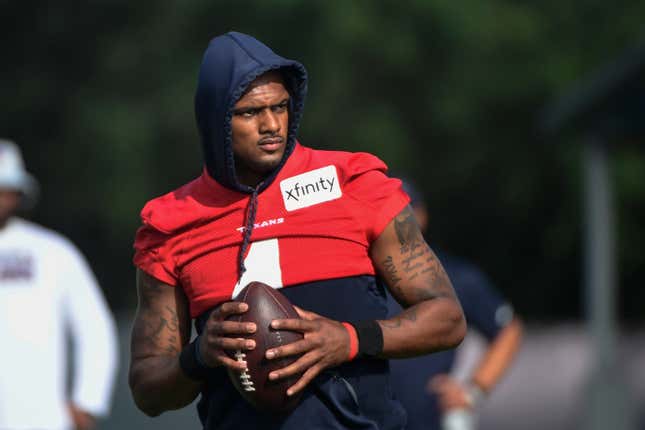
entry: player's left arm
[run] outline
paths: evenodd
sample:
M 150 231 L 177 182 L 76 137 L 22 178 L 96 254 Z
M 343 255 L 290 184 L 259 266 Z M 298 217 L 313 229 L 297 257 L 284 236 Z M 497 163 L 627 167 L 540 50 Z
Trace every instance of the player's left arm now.
M 377 321 L 383 332 L 383 348 L 381 356 L 385 358 L 399 358 L 419 355 L 455 347 L 462 341 L 466 331 L 465 318 L 450 281 L 440 261 L 425 241 L 416 221 L 412 209 L 407 205 L 388 225 L 372 245 L 370 252 L 373 263 L 386 283 L 392 295 L 405 308 L 401 313 L 389 319 Z
M 396 298 L 409 308 L 393 319 L 377 321 L 383 332 L 383 350 L 379 355 L 383 358 L 405 357 L 423 354 L 456 346 L 464 338 L 466 327 L 464 316 L 449 280 L 437 258 L 423 239 L 410 208 L 406 208 L 390 222 L 371 248 L 371 258 Z M 305 335 L 303 340 L 268 350 L 265 357 L 272 359 L 286 356 L 301 355 L 294 363 L 268 374 L 271 381 L 302 373 L 301 377 L 287 392 L 291 395 L 301 390 L 317 375 L 326 368 L 337 366 L 350 358 L 350 335 L 342 323 L 296 307 L 301 319 L 273 320 L 272 328 L 300 331 Z

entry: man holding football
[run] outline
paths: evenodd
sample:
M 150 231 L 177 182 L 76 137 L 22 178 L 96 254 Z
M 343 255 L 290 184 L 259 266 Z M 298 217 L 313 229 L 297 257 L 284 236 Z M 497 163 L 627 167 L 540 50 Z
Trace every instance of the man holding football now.
M 463 312 L 439 260 L 424 241 L 399 180 L 386 177 L 386 165 L 371 154 L 312 150 L 295 140 L 307 88 L 307 73 L 300 63 L 280 57 L 253 37 L 234 32 L 212 39 L 202 61 L 195 104 L 205 163 L 202 175 L 179 189 L 148 202 L 141 213 L 143 224 L 134 240 L 139 304 L 132 334 L 130 384 L 137 406 L 151 416 L 188 405 L 201 393 L 198 409 L 204 429 L 263 428 L 401 429 L 405 426 L 405 412 L 390 392 L 388 359 L 415 356 L 455 347 L 463 338 L 466 327 Z M 297 408 L 287 415 L 257 411 L 242 399 L 226 376 L 226 369 L 246 370 L 246 362 L 232 359 L 226 351 L 251 351 L 257 346 L 247 336 L 257 330 L 256 324 L 227 321 L 227 317 L 249 311 L 247 304 L 231 300 L 251 281 L 259 281 L 279 289 L 297 308 L 301 318 L 274 320 L 272 328 L 302 332 L 303 340 L 265 351 L 266 360 L 296 356 L 295 362 L 268 375 L 272 381 L 300 375 L 286 395 L 303 394 Z M 387 318 L 385 287 L 405 308 L 399 315 Z M 198 336 L 190 341 L 190 322 L 194 319 Z

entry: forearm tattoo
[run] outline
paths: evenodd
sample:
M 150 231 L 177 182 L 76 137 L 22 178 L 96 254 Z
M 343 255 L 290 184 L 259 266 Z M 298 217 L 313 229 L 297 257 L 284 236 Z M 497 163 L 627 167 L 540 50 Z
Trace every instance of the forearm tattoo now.
M 398 275 L 398 272 L 394 264 L 393 260 L 391 256 L 387 256 L 383 263 L 385 269 L 386 275 L 389 281 L 389 285 L 394 288 L 396 288 L 401 279 Z
M 154 306 L 161 292 L 161 288 L 156 281 L 147 277 L 143 277 L 140 282 L 139 293 L 140 304 L 133 332 L 133 341 L 142 343 L 146 348 L 164 352 L 173 355 L 179 354 L 178 346 L 180 337 L 179 322 L 177 312 L 169 306 Z
M 174 354 L 179 352 L 176 346 L 178 338 L 178 320 L 176 312 L 169 307 L 167 305 L 162 312 L 150 320 L 146 320 L 145 322 L 148 335 L 147 338 L 149 342 L 153 343 L 156 347 L 164 350 L 169 353 Z

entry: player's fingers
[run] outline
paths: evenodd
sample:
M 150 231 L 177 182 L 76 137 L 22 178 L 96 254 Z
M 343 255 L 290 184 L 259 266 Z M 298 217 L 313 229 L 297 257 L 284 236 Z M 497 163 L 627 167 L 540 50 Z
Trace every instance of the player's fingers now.
M 207 326 L 207 330 L 209 334 L 222 335 L 242 335 L 247 334 L 254 333 L 257 328 L 255 323 L 248 322 L 222 321 L 213 321 Z
M 314 365 L 320 361 L 320 355 L 313 353 L 309 353 L 302 356 L 292 363 L 285 367 L 271 372 L 268 376 L 270 380 L 276 380 L 286 378 L 298 374 L 302 373 L 306 371 Z
M 316 321 L 301 319 L 276 319 L 271 322 L 271 328 L 276 329 L 290 330 L 294 331 L 305 332 L 317 330 L 319 328 L 320 324 Z
M 297 312 L 302 319 L 309 320 L 313 320 L 321 317 L 321 316 L 313 312 L 309 311 L 307 311 L 299 307 L 294 305 L 294 307 Z
M 231 315 L 245 313 L 248 309 L 248 304 L 243 302 L 233 301 L 223 303 L 219 306 L 211 313 L 210 318 L 217 320 L 225 319 L 227 317 Z
M 267 359 L 274 359 L 280 357 L 290 356 L 304 353 L 311 350 L 315 348 L 315 344 L 310 341 L 311 340 L 304 339 L 282 346 L 276 348 L 272 348 L 266 351 L 265 355 Z
M 254 349 L 256 345 L 254 340 L 250 339 L 238 338 L 227 337 L 213 336 L 209 336 L 206 340 L 208 349 L 213 350 L 249 350 Z
M 229 357 L 225 352 L 219 351 L 216 355 L 216 360 L 215 360 L 218 364 L 234 370 L 242 372 L 247 369 L 247 363 L 245 359 L 245 354 L 238 350 L 234 358 Z
M 238 357 L 238 354 L 231 354 L 230 356 L 224 351 L 220 349 L 204 348 L 202 350 L 202 358 L 208 367 L 213 367 L 224 366 L 232 369 L 241 371 L 246 369 L 247 364 L 245 360 L 245 356 Z
M 288 388 L 287 393 L 288 397 L 298 393 L 308 385 L 321 371 L 323 367 L 317 366 L 312 366 L 304 372 L 300 379 L 295 384 Z

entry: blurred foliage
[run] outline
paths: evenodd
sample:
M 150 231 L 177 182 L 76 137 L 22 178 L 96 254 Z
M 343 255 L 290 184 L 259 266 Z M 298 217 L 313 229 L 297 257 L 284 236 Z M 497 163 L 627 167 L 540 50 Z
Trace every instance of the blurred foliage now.
M 543 107 L 577 81 L 642 39 L 645 3 L 623 2 L 611 6 L 598 0 L 517 2 L 507 0 L 325 1 L 180 1 L 133 2 L 122 0 L 77 2 L 0 1 L 3 21 L 0 44 L 5 60 L 0 73 L 3 98 L 1 134 L 21 144 L 29 167 L 42 183 L 43 197 L 32 218 L 71 237 L 88 256 L 113 307 L 132 308 L 136 302 L 131 245 L 140 209 L 149 198 L 169 191 L 199 174 L 201 159 L 193 112 L 193 96 L 201 55 L 211 37 L 230 30 L 251 33 L 283 55 L 303 61 L 310 73 L 310 91 L 300 137 L 304 144 L 321 148 L 371 151 L 384 159 L 392 168 L 416 178 L 425 191 L 431 208 L 431 244 L 478 262 L 529 319 L 581 316 L 581 187 L 580 144 L 573 138 L 545 141 L 536 131 L 537 116 Z M 645 162 L 642 146 L 637 140 L 614 151 L 611 167 L 617 188 L 622 314 L 643 319 L 639 306 L 645 297 L 639 281 L 645 274 L 645 259 L 639 245 L 645 229 Z

